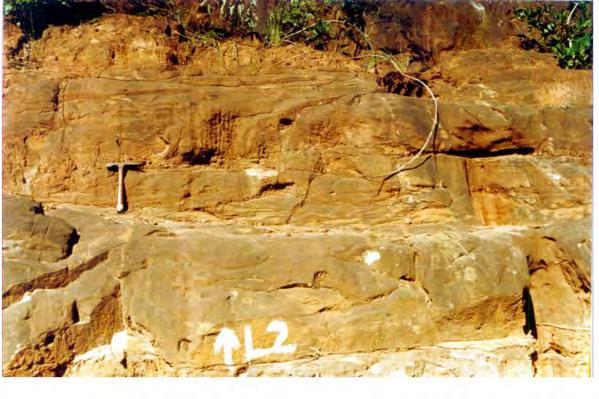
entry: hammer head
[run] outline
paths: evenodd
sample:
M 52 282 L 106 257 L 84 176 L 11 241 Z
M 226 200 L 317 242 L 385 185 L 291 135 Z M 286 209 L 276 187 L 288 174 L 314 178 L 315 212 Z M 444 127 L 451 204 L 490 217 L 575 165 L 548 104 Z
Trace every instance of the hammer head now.
M 107 163 L 106 166 L 108 170 L 113 171 L 117 171 L 120 169 L 129 169 L 138 170 L 146 163 L 144 162 L 116 162 L 114 163 Z

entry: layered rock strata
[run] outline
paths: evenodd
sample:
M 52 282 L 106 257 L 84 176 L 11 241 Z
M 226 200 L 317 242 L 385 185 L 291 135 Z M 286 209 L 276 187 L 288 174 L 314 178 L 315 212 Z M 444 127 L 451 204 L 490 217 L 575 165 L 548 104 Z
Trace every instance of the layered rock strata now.
M 34 46 L 40 55 L 37 68 L 4 69 L 3 144 L 3 217 L 3 374 L 8 375 L 230 375 L 587 376 L 590 359 L 590 249 L 592 114 L 591 72 L 558 70 L 552 58 L 507 46 L 441 54 L 438 64 L 423 74 L 438 97 L 440 123 L 433 141 L 410 169 L 387 179 L 388 174 L 413 157 L 424 143 L 434 117 L 430 98 L 401 96 L 384 91 L 359 62 L 297 46 L 263 50 L 249 44 L 224 43 L 220 53 L 207 48 L 186 66 L 172 67 L 157 35 L 133 25 L 115 37 L 120 16 L 72 28 L 51 28 Z M 128 173 L 125 180 L 130 211 L 115 215 L 116 177 L 105 169 L 106 162 L 145 161 L 143 173 Z

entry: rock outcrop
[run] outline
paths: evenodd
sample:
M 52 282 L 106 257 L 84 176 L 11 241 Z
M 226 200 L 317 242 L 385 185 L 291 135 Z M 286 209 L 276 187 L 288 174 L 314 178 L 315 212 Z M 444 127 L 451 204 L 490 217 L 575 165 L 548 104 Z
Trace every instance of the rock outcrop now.
M 9 197 L 3 197 L 3 206 L 3 250 L 6 255 L 11 258 L 27 260 L 56 262 L 69 256 L 78 239 L 77 231 L 71 226 L 62 220 L 46 216 L 40 203 L 25 199 L 20 199 Z
M 8 375 L 232 375 L 585 376 L 590 364 L 590 297 L 592 101 L 591 71 L 561 71 L 550 56 L 520 50 L 507 43 L 492 49 L 473 49 L 440 54 L 436 65 L 422 74 L 438 97 L 440 123 L 434 139 L 411 168 L 387 179 L 388 175 L 415 155 L 426 140 L 434 116 L 430 98 L 402 96 L 386 92 L 358 61 L 296 45 L 269 49 L 232 41 L 191 53 L 185 65 L 174 65 L 172 48 L 153 19 L 118 15 L 75 27 L 51 27 L 33 44 L 37 67 L 4 69 L 3 168 L 4 199 L 3 252 L 3 374 Z M 116 177 L 105 169 L 106 162 L 145 161 L 142 173 L 128 173 L 125 180 L 130 211 L 121 215 L 115 214 Z

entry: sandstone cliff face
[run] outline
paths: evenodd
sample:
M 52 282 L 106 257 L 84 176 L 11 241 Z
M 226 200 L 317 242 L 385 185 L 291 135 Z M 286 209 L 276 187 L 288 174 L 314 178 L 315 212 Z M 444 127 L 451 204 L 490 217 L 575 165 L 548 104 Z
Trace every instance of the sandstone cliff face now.
M 172 46 L 157 20 L 116 15 L 76 27 L 52 27 L 30 46 L 35 67 L 4 69 L 3 142 L 4 205 L 3 248 L 3 374 L 8 375 L 426 375 L 587 376 L 590 359 L 590 247 L 592 115 L 591 72 L 559 70 L 551 57 L 504 46 L 439 54 L 437 64 L 423 74 L 439 99 L 440 125 L 434 140 L 414 167 L 386 180 L 386 175 L 411 158 L 424 143 L 434 116 L 430 98 L 401 96 L 385 92 L 359 62 L 297 45 L 264 50 L 251 43 L 226 42 L 218 49 L 191 50 Z M 115 214 L 116 177 L 105 169 L 106 162 L 145 161 L 143 172 L 129 171 L 125 180 L 130 211 Z M 185 65 L 172 64 L 185 55 Z

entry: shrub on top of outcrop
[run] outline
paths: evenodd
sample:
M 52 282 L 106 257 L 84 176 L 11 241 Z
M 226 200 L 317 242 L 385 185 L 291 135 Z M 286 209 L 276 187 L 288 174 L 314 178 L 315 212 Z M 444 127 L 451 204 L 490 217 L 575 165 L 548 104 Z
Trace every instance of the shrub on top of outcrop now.
M 49 5 L 51 1 L 45 0 L 5 0 L 3 3 L 3 15 L 10 18 L 15 24 L 21 28 L 26 35 L 30 37 L 38 36 L 42 33 L 37 28 L 35 21 L 39 18 L 40 11 Z M 53 2 L 60 6 L 69 7 L 69 0 L 57 0 Z
M 588 69 L 592 68 L 592 13 L 587 3 L 583 2 L 571 2 L 568 8 L 563 10 L 557 10 L 551 5 L 545 4 L 539 7 L 515 9 L 515 14 L 519 19 L 525 21 L 528 25 L 529 30 L 528 35 L 519 35 L 524 49 L 534 49 L 555 54 L 561 67 L 565 68 Z
M 313 0 L 289 0 L 291 1 L 278 3 L 268 14 L 264 35 L 266 43 L 274 46 L 278 45 L 290 35 L 297 33 L 301 33 L 301 35 L 295 35 L 294 40 L 302 39 L 303 41 L 316 43 L 316 47 L 322 47 L 329 37 L 330 28 L 330 24 L 324 20 L 325 8 L 333 3 L 332 1 L 324 1 L 319 4 Z
M 218 17 L 226 22 L 226 29 L 231 33 L 241 35 L 252 32 L 256 26 L 256 0 L 202 0 L 199 7 L 204 7 L 210 16 L 213 10 L 218 11 Z
M 18 26 L 19 26 L 28 39 L 35 39 L 39 38 L 44 30 L 51 25 L 77 25 L 83 21 L 90 20 L 98 17 L 107 11 L 106 7 L 101 1 L 53 0 L 5 0 L 3 3 L 3 16 Z

